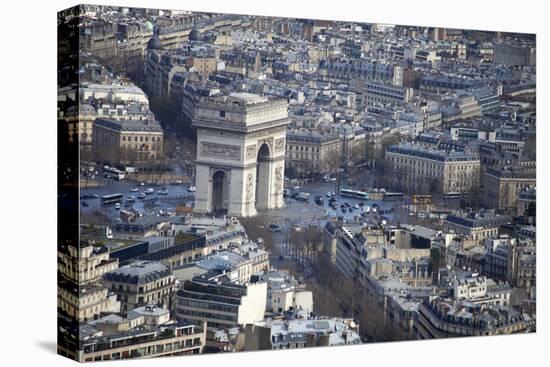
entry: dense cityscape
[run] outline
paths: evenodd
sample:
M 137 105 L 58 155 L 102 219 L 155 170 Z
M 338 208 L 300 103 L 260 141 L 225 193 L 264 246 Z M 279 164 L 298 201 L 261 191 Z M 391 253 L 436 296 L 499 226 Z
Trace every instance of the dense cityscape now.
M 266 17 L 91 5 L 82 5 L 58 13 L 58 136 L 59 140 L 58 353 L 82 362 L 164 356 L 345 345 L 378 342 L 536 332 L 536 35 L 442 28 Z

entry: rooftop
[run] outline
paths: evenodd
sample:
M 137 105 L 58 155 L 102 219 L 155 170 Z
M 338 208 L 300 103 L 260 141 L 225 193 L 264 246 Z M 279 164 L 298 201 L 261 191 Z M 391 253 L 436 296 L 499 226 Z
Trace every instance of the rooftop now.
M 130 131 L 139 132 L 163 132 L 162 128 L 159 122 L 155 120 L 118 120 L 103 118 L 99 118 L 95 120 L 94 125 L 112 129 L 126 132 Z
M 388 147 L 387 152 L 412 156 L 433 160 L 442 161 L 479 161 L 479 158 L 473 153 L 465 151 L 450 151 L 425 147 L 421 145 L 409 143 L 403 143 L 401 144 L 395 145 Z
M 125 266 L 124 266 L 105 274 L 104 279 L 109 281 L 125 283 L 140 284 L 148 283 L 172 275 L 172 271 L 163 264 L 159 262 L 147 261 L 137 261 Z

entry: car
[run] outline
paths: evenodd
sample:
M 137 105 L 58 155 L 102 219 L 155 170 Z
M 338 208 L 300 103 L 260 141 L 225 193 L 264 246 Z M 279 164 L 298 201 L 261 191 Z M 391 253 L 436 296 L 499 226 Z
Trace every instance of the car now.
M 331 192 L 327 192 L 326 197 L 331 198 L 332 197 L 332 193 Z
M 82 200 L 81 205 L 85 207 L 89 206 L 89 204 L 87 202 L 83 201 Z
M 121 206 L 120 203 L 116 203 L 115 205 L 115 209 L 118 210 L 122 207 Z
M 166 188 L 163 188 L 157 192 L 159 196 L 160 195 L 168 195 L 168 192 Z
M 130 191 L 131 192 L 138 192 L 139 190 L 136 186 L 135 188 L 131 188 Z
M 92 193 L 90 193 L 89 195 L 88 193 L 88 198 L 92 199 L 96 199 L 100 197 L 96 194 Z
M 152 194 L 154 193 L 154 189 L 152 188 L 148 188 L 145 190 L 145 194 Z
M 135 201 L 136 200 L 135 196 L 129 196 L 127 200 L 127 202 L 131 202 L 130 203 Z
M 360 208 L 359 204 L 355 203 L 353 206 L 353 209 L 359 209 Z
M 341 208 L 342 213 L 346 213 L 347 211 L 347 206 L 346 208 L 345 206 Z
M 139 193 L 137 197 L 140 199 L 144 199 L 146 196 L 146 194 L 142 192 L 143 193 Z
M 187 189 L 187 191 L 191 192 L 195 192 L 196 191 L 196 187 L 191 185 L 192 186 L 188 186 Z
M 269 229 L 272 232 L 281 232 L 282 230 L 280 226 L 276 224 L 272 224 L 274 223 L 270 224 Z

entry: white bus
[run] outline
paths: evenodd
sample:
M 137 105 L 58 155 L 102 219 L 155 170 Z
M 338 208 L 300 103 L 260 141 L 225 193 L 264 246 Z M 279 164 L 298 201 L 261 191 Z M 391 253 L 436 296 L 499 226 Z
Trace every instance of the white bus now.
M 125 176 L 124 172 L 116 168 L 117 167 L 104 166 L 104 171 L 107 172 L 106 177 L 113 178 L 119 181 L 123 180 L 125 177 Z
M 342 196 L 349 197 L 366 200 L 368 199 L 368 193 L 356 190 L 346 189 L 340 189 L 340 193 Z

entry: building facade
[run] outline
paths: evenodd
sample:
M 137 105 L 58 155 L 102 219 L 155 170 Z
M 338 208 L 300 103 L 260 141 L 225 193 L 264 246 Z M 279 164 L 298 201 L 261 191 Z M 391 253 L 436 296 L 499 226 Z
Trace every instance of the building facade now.
M 117 120 L 100 118 L 95 120 L 93 132 L 93 150 L 97 158 L 106 160 L 112 163 L 121 164 L 139 164 L 155 162 L 162 160 L 163 142 L 163 131 L 160 125 L 157 121 L 142 120 Z
M 249 283 L 245 285 L 237 284 L 225 280 L 211 279 L 206 275 L 195 277 L 190 281 L 186 281 L 176 294 L 176 316 L 178 320 L 193 323 L 207 322 L 208 327 L 219 328 L 229 328 L 239 325 L 243 325 L 263 320 L 265 309 L 266 311 L 267 286 L 265 282 L 255 283 Z
M 81 341 L 81 346 L 77 360 L 83 362 L 115 360 L 134 358 L 147 358 L 165 356 L 174 356 L 192 354 L 202 354 L 206 341 L 206 326 L 189 325 L 176 323 L 176 324 L 160 326 L 128 331 L 113 335 L 106 336 L 98 335 L 87 338 Z
M 503 213 L 515 215 L 518 210 L 520 193 L 526 188 L 536 186 L 536 170 L 531 168 L 519 167 L 505 167 L 503 168 L 488 168 L 485 173 L 483 178 L 484 196 L 484 204 L 491 208 L 494 208 Z
M 416 145 L 406 143 L 389 147 L 386 152 L 386 158 L 391 174 L 393 186 L 410 191 L 432 191 L 436 190 L 440 192 L 467 192 L 471 189 L 479 186 L 480 168 L 480 162 L 479 157 L 472 153 L 462 152 L 448 152 L 443 150 L 431 149 Z
M 103 283 L 108 289 L 117 294 L 117 298 L 121 303 L 121 312 L 127 312 L 137 307 L 148 305 L 158 305 L 162 307 L 170 309 L 175 286 L 175 280 L 171 270 L 163 264 L 159 262 L 147 261 L 137 261 L 105 274 L 103 277 Z

